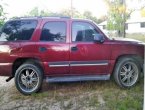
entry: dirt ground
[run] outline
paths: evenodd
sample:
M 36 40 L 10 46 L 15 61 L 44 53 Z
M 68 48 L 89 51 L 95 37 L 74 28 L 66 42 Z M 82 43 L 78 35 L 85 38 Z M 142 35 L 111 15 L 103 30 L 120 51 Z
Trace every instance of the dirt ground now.
M 127 90 L 121 89 L 112 81 L 105 81 L 87 82 L 67 83 L 57 83 L 49 84 L 44 82 L 43 85 L 42 90 L 39 92 L 41 93 L 33 94 L 30 96 L 25 96 L 18 92 L 16 88 L 14 83 L 14 79 L 13 79 L 9 82 L 5 82 L 6 77 L 0 77 L 0 110 L 126 110 L 127 107 L 128 109 L 129 110 L 140 110 L 142 109 L 143 99 L 143 81 L 140 81 L 136 86 L 131 89 Z

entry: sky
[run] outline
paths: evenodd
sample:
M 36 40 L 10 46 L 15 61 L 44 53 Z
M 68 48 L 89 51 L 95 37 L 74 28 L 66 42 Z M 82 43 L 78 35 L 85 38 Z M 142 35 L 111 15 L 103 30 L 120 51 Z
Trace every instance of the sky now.
M 8 17 L 19 16 L 21 16 L 33 9 L 34 7 L 38 7 L 39 9 L 43 9 L 48 10 L 54 12 L 58 12 L 62 10 L 62 9 L 66 9 L 71 7 L 71 0 L 4 0 L 2 1 L 4 5 L 3 4 L 6 13 L 8 13 Z M 87 10 L 87 11 L 91 11 L 94 16 L 99 17 L 103 15 L 107 14 L 107 7 L 105 3 L 104 4 L 103 0 L 72 0 L 73 7 L 77 10 L 82 13 Z
M 4 7 L 4 11 L 7 13 L 7 17 L 10 18 L 14 16 L 22 16 L 29 12 L 31 10 L 35 7 L 38 7 L 40 9 L 48 10 L 52 12 L 58 12 L 64 9 L 67 9 L 71 7 L 71 0 L 0 0 L 0 5 L 1 3 Z M 77 10 L 82 13 L 85 11 L 89 11 L 93 13 L 92 14 L 98 18 L 104 15 L 108 15 L 107 14 L 108 9 L 107 6 L 103 0 L 72 0 L 73 7 Z M 136 8 L 140 7 L 140 3 L 139 5 L 138 2 L 139 0 L 126 0 L 127 7 L 130 8 Z M 145 0 L 140 0 L 143 3 L 145 3 Z M 136 16 L 136 14 L 139 15 L 137 12 L 134 16 Z

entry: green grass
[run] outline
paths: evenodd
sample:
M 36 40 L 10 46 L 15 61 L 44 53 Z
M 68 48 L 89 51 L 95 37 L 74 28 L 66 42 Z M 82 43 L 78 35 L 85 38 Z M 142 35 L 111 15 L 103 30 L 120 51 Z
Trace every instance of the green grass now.
M 135 39 L 138 40 L 145 42 L 145 34 L 126 34 L 126 37 L 129 38 Z
M 85 109 L 102 110 L 102 109 L 109 110 L 139 110 L 143 109 L 143 78 L 141 81 L 137 83 L 138 84 L 130 89 L 123 89 L 116 85 L 114 81 L 110 80 L 111 81 L 98 81 L 92 82 L 94 81 L 88 82 L 66 83 L 58 83 L 50 84 L 46 86 L 43 86 L 43 88 L 41 92 L 36 94 L 32 94 L 31 96 L 24 96 L 16 90 L 12 92 L 16 93 L 12 95 L 11 98 L 12 99 L 17 101 L 20 100 L 31 100 L 31 101 L 34 105 L 36 100 L 42 103 L 48 103 L 45 105 L 49 106 L 50 105 L 54 105 L 57 103 L 59 103 L 61 108 L 65 110 L 68 110 L 73 108 L 78 109 Z M 104 102 L 104 104 L 101 104 L 99 99 L 100 95 Z M 64 103 L 68 102 L 67 103 L 67 104 Z

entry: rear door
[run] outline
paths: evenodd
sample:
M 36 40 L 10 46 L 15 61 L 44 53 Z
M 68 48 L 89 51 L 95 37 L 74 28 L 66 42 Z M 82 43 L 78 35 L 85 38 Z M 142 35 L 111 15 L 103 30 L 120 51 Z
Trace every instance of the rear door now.
M 72 28 L 72 40 L 70 44 L 71 51 L 70 56 L 70 74 L 77 75 L 101 75 L 108 74 L 109 66 L 109 60 L 111 52 L 110 50 L 110 46 L 106 41 L 103 43 L 95 43 L 94 40 L 94 35 L 96 34 L 100 34 L 100 33 L 92 23 L 83 21 L 73 21 L 71 26 Z

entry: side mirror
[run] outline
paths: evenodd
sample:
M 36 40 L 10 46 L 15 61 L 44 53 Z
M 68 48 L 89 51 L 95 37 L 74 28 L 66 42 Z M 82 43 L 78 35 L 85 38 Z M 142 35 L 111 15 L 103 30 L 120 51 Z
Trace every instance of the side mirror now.
M 99 43 L 103 43 L 105 39 L 104 38 L 102 34 L 95 34 L 94 37 L 94 42 Z

